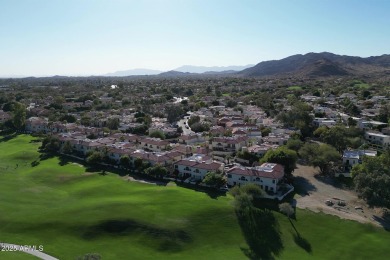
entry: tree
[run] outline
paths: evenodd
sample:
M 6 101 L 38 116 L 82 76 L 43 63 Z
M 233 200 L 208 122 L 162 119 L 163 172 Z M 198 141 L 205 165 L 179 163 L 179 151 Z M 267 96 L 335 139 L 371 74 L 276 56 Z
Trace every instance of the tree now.
M 298 139 L 293 138 L 288 140 L 286 146 L 288 149 L 293 150 L 297 152 L 303 145 L 303 142 L 302 141 Z
M 260 198 L 264 196 L 265 194 L 265 192 L 261 189 L 259 185 L 251 183 L 249 184 L 247 184 L 241 187 L 241 191 L 244 193 L 248 194 L 255 198 Z
M 94 165 L 96 165 L 102 162 L 103 158 L 102 154 L 101 153 L 97 151 L 92 151 L 94 152 L 89 153 L 87 156 L 86 162 L 89 164 Z
M 271 163 L 276 163 L 280 164 L 284 166 L 285 173 L 290 176 L 295 169 L 298 157 L 297 153 L 293 150 L 291 150 L 284 146 L 282 146 L 278 148 L 274 150 L 268 150 L 267 152 L 260 161 L 260 163 L 270 162 Z
M 13 115 L 12 122 L 16 130 L 21 130 L 24 128 L 26 119 L 26 109 L 24 105 L 18 102 L 15 102 L 14 104 L 13 111 Z
M 164 167 L 158 164 L 157 165 L 147 168 L 145 171 L 146 174 L 157 178 L 161 178 L 168 175 L 169 171 Z
M 355 116 L 359 116 L 361 111 L 360 110 L 349 98 L 347 98 L 342 101 L 342 105 L 344 106 L 344 112 L 348 114 L 348 115 Z
M 253 206 L 253 199 L 256 198 L 261 198 L 265 193 L 258 185 L 254 184 L 251 183 L 240 187 L 236 186 L 229 191 L 231 195 L 235 198 L 234 205 L 234 206 L 237 211 L 241 211 L 252 208 Z
M 310 114 L 310 113 L 312 109 L 308 104 L 301 102 L 295 102 L 291 110 L 286 112 L 281 112 L 277 117 L 277 119 L 283 123 L 286 127 L 293 127 L 299 129 L 304 137 L 311 136 L 313 128 L 312 125 L 313 118 Z
M 157 130 L 156 131 L 152 131 L 149 135 L 150 137 L 159 138 L 163 140 L 166 138 L 165 134 L 161 131 Z
M 237 152 L 236 156 L 241 159 L 248 160 L 250 165 L 251 165 L 255 162 L 258 162 L 259 161 L 259 157 L 256 155 L 247 151 L 240 151 L 238 152 Z
M 68 123 L 75 123 L 77 120 L 75 116 L 68 114 L 67 115 L 63 115 L 58 119 L 61 121 L 66 121 Z
M 59 151 L 60 147 L 60 142 L 58 138 L 54 136 L 47 136 L 47 137 L 43 139 L 42 143 L 41 148 L 42 149 L 47 152 L 50 153 L 54 153 Z
M 236 106 L 237 106 L 238 103 L 236 103 L 238 102 L 232 99 L 229 99 L 226 104 L 226 106 L 232 108 Z
M 334 126 L 321 133 L 320 138 L 325 142 L 328 144 L 332 145 L 334 147 L 341 153 L 347 148 L 348 144 L 348 138 L 346 128 L 343 126 Z
M 91 118 L 87 116 L 82 116 L 84 117 L 81 117 L 80 123 L 85 126 L 91 126 Z
M 70 142 L 68 141 L 66 141 L 63 146 L 62 148 L 62 152 L 65 154 L 71 154 L 73 152 L 73 148 Z
M 279 206 L 279 208 L 280 212 L 284 214 L 290 219 L 290 217 L 294 214 L 294 210 L 290 203 L 284 202 L 286 203 L 281 203 Z
M 235 197 L 234 203 L 234 207 L 237 211 L 241 211 L 241 212 L 251 208 L 252 206 L 253 208 L 253 198 L 251 195 L 244 193 L 243 193 L 236 196 Z
M 198 123 L 195 123 L 191 126 L 191 130 L 197 133 L 200 132 L 208 131 L 210 128 L 210 126 L 206 123 L 202 122 L 204 123 L 196 122 Z
M 375 206 L 382 206 L 390 208 L 390 150 L 386 150 L 381 156 L 375 157 L 364 157 L 362 163 L 354 166 L 351 171 L 351 174 L 355 188 L 359 194 L 359 196 L 366 200 L 370 205 Z
M 321 134 L 322 136 L 324 132 L 325 133 L 328 129 L 328 127 L 326 126 L 321 126 L 317 128 L 313 133 L 314 137 L 319 137 L 317 138 L 321 137 Z
M 214 106 L 219 106 L 219 104 L 220 104 L 218 100 L 214 100 L 210 103 Z
M 203 183 L 210 186 L 216 187 L 220 187 L 226 185 L 227 180 L 226 179 L 222 174 L 219 174 L 215 172 L 211 172 L 207 173 L 202 181 L 202 183 Z
M 139 158 L 136 158 L 134 161 L 134 167 L 138 170 L 140 170 L 143 164 L 143 159 Z
M 329 170 L 341 160 L 340 155 L 335 148 L 327 144 L 322 144 L 320 145 L 316 143 L 306 143 L 299 151 L 300 156 L 310 164 L 314 167 L 319 167 L 321 174 L 325 174 L 329 173 Z
M 165 107 L 165 111 L 167 115 L 167 119 L 169 123 L 173 123 L 179 120 L 180 116 L 184 114 L 184 112 L 180 105 L 168 105 Z
M 120 122 L 119 118 L 109 118 L 107 121 L 106 126 L 111 130 L 117 130 L 119 126 Z
M 193 124 L 200 122 L 200 117 L 198 116 L 191 116 L 188 120 L 188 124 L 191 128 Z
M 130 168 L 131 166 L 131 160 L 128 155 L 122 155 L 120 158 L 120 165 L 125 168 Z
M 264 137 L 268 136 L 271 132 L 272 130 L 270 128 L 266 127 L 262 127 L 260 130 L 262 135 L 262 137 Z

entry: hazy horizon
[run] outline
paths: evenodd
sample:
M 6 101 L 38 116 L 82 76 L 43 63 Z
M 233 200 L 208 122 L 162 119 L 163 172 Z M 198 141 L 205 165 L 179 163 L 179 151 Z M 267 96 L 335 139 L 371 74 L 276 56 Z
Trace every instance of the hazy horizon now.
M 2 12 L 0 19 L 0 33 L 5 36 L 0 43 L 0 77 L 15 76 L 78 76 L 101 75 L 114 72 L 141 68 L 154 70 L 167 71 L 186 65 L 199 66 L 243 66 L 269 60 L 281 59 L 291 55 L 325 51 L 343 55 L 366 57 L 389 54 L 390 35 L 385 33 L 390 25 L 390 18 L 387 13 L 390 8 L 390 1 L 378 0 L 374 3 L 348 0 L 342 1 L 331 0 L 327 1 L 251 1 L 159 0 L 132 1 L 118 0 L 114 1 L 100 0 L 70 1 L 52 0 L 20 1 L 0 0 Z

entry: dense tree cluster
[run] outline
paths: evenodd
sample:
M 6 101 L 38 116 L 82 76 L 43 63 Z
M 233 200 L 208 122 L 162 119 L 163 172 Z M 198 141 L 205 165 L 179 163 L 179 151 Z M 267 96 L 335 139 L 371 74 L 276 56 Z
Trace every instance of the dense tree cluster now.
M 353 167 L 351 173 L 355 187 L 361 197 L 365 199 L 370 204 L 374 206 L 384 206 L 390 208 L 390 150 L 386 150 L 381 156 L 375 157 L 364 157 L 362 164 L 356 165 Z
M 305 143 L 299 151 L 300 156 L 310 165 L 314 167 L 319 167 L 321 174 L 325 174 L 329 173 L 331 169 L 340 166 L 341 161 L 341 157 L 337 150 L 333 147 L 327 144 L 309 143 Z
M 214 172 L 210 172 L 208 173 L 207 173 L 202 181 L 202 183 L 203 183 L 210 186 L 215 187 L 220 187 L 226 185 L 227 180 L 226 179 L 222 174 Z
M 270 150 L 261 158 L 260 163 L 270 162 L 272 163 L 276 163 L 280 164 L 284 166 L 285 173 L 290 176 L 295 169 L 298 157 L 297 153 L 293 150 L 291 150 L 284 146 L 282 146 L 274 150 Z

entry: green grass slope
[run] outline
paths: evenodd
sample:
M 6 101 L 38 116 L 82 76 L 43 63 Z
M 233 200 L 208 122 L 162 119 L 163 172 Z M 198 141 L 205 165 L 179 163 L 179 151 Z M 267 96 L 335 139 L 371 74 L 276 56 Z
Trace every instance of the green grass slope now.
M 307 259 L 311 258 L 332 259 L 384 259 L 390 252 L 388 248 L 390 241 L 389 233 L 378 228 L 349 221 L 341 220 L 335 217 L 298 210 L 293 227 L 286 217 L 278 213 L 271 213 L 275 222 L 271 231 L 266 219 L 254 215 L 251 221 L 239 221 L 232 206 L 232 198 L 228 196 L 213 197 L 208 194 L 176 186 L 159 186 L 125 181 L 117 175 L 110 173 L 104 176 L 89 172 L 81 165 L 62 161 L 58 158 L 41 158 L 38 152 L 39 142 L 34 142 L 34 138 L 26 135 L 20 135 L 8 140 L 0 139 L 0 241 L 10 243 L 29 245 L 44 245 L 44 252 L 61 259 L 74 259 L 78 256 L 88 253 L 99 253 L 103 259 L 146 259 L 150 258 L 167 259 L 246 259 L 245 253 L 249 247 L 267 247 L 277 258 L 288 259 Z M 0 252 L 0 259 L 9 259 L 11 253 L 6 253 Z M 273 237 L 266 236 L 271 233 Z M 277 246 L 274 241 L 279 241 Z

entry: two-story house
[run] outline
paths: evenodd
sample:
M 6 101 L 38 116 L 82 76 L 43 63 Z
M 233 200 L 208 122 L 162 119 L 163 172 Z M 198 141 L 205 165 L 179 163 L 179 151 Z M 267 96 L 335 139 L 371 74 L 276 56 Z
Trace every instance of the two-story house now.
M 177 173 L 179 177 L 190 177 L 196 180 L 201 181 L 205 176 L 209 172 L 218 172 L 218 171 L 222 173 L 224 169 L 224 164 L 219 162 L 214 161 L 209 157 L 205 155 L 195 154 L 193 156 L 186 158 L 180 160 L 174 163 L 174 168 Z
M 260 166 L 254 167 L 250 167 L 236 166 L 232 168 L 227 171 L 227 182 L 229 186 L 241 185 L 245 185 L 249 183 L 253 183 L 259 185 L 264 191 L 274 193 L 278 191 L 284 177 L 284 168 L 282 165 L 273 163 L 264 163 Z
M 139 148 L 156 152 L 161 152 L 159 151 L 167 150 L 169 145 L 169 142 L 158 138 L 145 138 L 141 140 L 140 139 L 140 144 Z

